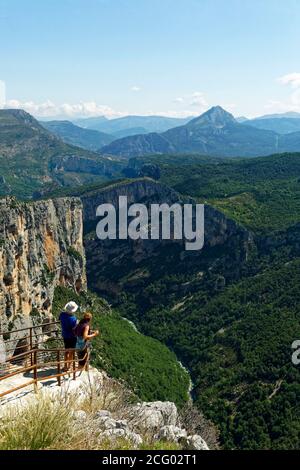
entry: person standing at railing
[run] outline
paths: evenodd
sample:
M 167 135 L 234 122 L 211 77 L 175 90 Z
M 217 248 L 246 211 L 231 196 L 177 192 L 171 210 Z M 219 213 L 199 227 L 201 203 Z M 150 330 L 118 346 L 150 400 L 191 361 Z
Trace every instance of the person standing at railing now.
M 59 318 L 61 323 L 62 331 L 62 335 L 66 351 L 65 352 L 65 362 L 64 371 L 68 371 L 70 367 L 72 359 L 73 354 L 71 350 L 76 348 L 76 343 L 77 339 L 74 330 L 78 322 L 77 318 L 76 318 L 75 314 L 79 307 L 75 302 L 71 301 L 66 304 L 63 311 L 61 313 Z
M 97 330 L 93 332 L 91 331 L 91 327 L 92 313 L 86 312 L 76 327 L 74 331 L 77 338 L 76 345 L 76 349 L 78 349 L 79 367 L 81 369 L 87 368 L 88 364 L 89 352 L 89 343 L 91 340 L 99 335 L 99 331 Z

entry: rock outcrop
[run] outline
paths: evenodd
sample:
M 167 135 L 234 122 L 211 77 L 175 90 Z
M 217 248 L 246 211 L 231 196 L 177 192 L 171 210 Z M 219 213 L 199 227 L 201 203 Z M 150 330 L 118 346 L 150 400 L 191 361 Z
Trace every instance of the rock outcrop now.
M 77 292 L 86 287 L 85 264 L 85 258 L 82 237 L 83 228 L 82 219 L 82 206 L 80 200 L 75 198 L 67 198 L 29 203 L 21 203 L 9 197 L 0 201 L 0 331 L 7 331 L 25 326 L 30 325 L 35 315 L 39 315 L 39 322 L 45 317 L 50 316 L 55 286 L 72 286 Z
M 10 416 L 9 410 L 22 410 L 29 405 L 32 407 L 40 401 L 46 403 L 50 401 L 53 405 L 53 409 L 60 406 L 65 407 L 70 415 L 72 432 L 84 433 L 84 438 L 94 449 L 108 448 L 113 449 L 125 442 L 133 449 L 138 449 L 145 445 L 156 448 L 159 441 L 163 448 L 163 443 L 174 443 L 179 449 L 194 450 L 209 450 L 209 446 L 201 436 L 188 429 L 184 429 L 176 406 L 173 402 L 161 402 L 163 401 L 134 403 L 123 401 L 116 386 L 117 382 L 109 378 L 105 372 L 90 368 L 89 372 L 82 372 L 75 382 L 72 378 L 64 377 L 60 388 L 54 380 L 50 385 L 39 383 L 39 394 L 14 392 L 16 394 L 9 400 L 3 402 L 0 411 L 0 420 L 3 420 L 6 413 Z
M 159 401 L 146 403 L 148 402 L 139 403 L 130 409 L 129 415 L 131 424 L 137 429 L 141 432 L 149 432 L 150 430 L 153 432 L 157 432 L 165 426 L 176 426 L 178 420 L 178 416 L 177 409 L 174 403 L 170 402 L 163 402 Z
M 144 178 L 125 183 L 114 184 L 108 187 L 83 194 L 81 198 L 83 203 L 85 230 L 86 234 L 85 243 L 87 262 L 87 271 L 90 287 L 107 297 L 113 302 L 118 299 L 121 292 L 125 290 L 135 291 L 144 287 L 143 281 L 147 284 L 144 274 L 143 264 L 155 263 L 155 259 L 161 265 L 168 265 L 172 257 L 175 269 L 182 272 L 195 273 L 194 280 L 188 284 L 182 282 L 178 287 L 174 284 L 170 287 L 174 292 L 179 289 L 181 294 L 185 295 L 194 291 L 206 274 L 211 278 L 216 290 L 223 289 L 230 280 L 239 279 L 245 263 L 251 254 L 253 246 L 253 239 L 252 234 L 222 213 L 209 205 L 205 205 L 205 242 L 204 249 L 199 251 L 185 251 L 185 240 L 99 240 L 96 236 L 96 209 L 100 204 L 109 203 L 118 208 L 119 196 L 127 196 L 128 206 L 134 203 L 157 204 L 189 203 L 196 202 L 189 198 L 184 198 L 172 189 L 161 183 L 148 178 Z M 153 270 L 157 271 L 157 267 L 153 266 Z M 153 271 L 153 278 L 157 277 Z M 148 271 L 147 277 L 151 278 Z M 126 286 L 123 281 L 126 280 Z
M 117 208 L 119 201 L 119 196 L 127 196 L 128 205 L 139 202 L 144 202 L 147 204 L 155 200 L 159 200 L 167 202 L 174 203 L 178 201 L 179 197 L 177 192 L 167 186 L 149 178 L 143 178 L 128 182 L 115 183 L 101 189 L 88 192 L 81 196 L 84 212 L 84 221 L 88 222 L 96 220 L 96 209 L 100 204 L 109 203 L 113 205 Z
M 99 159 L 97 160 L 78 155 L 66 155 L 53 159 L 52 167 L 55 173 L 71 172 L 82 173 L 90 173 L 94 175 L 103 175 L 110 176 L 113 174 L 112 165 L 110 160 Z

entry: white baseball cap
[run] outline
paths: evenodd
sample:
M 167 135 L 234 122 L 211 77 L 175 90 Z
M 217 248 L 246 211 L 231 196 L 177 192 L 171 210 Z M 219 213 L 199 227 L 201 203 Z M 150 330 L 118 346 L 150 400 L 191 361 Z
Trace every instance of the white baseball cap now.
M 71 301 L 69 302 L 65 305 L 65 308 L 64 308 L 66 312 L 71 313 L 75 313 L 78 309 L 79 308 L 77 304 L 75 302 Z

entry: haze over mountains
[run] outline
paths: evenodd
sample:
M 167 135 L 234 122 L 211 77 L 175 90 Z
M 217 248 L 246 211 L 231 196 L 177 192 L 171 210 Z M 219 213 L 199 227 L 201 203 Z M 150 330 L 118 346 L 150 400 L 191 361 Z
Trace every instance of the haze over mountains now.
M 248 125 L 248 121 L 240 123 L 229 113 L 218 105 L 200 116 L 191 120 L 187 124 L 174 128 L 162 133 L 154 133 L 143 135 L 131 136 L 117 140 L 102 148 L 102 153 L 128 158 L 152 154 L 171 153 L 198 153 L 206 155 L 229 157 L 245 157 L 262 156 L 280 152 L 300 150 L 300 132 L 291 133 L 286 135 L 282 135 L 272 130 L 258 128 L 254 125 Z
M 247 120 L 243 122 L 243 124 L 255 127 L 260 129 L 271 130 L 279 134 L 286 134 L 294 132 L 300 132 L 300 115 L 299 118 L 294 117 L 266 117 L 258 118 L 251 120 Z
M 109 144 L 114 140 L 115 140 L 113 136 L 102 132 L 77 126 L 69 121 L 48 121 L 46 122 L 41 122 L 42 125 L 52 133 L 59 137 L 66 143 L 73 145 L 93 151 L 98 151 L 102 147 Z
M 127 116 L 122 118 L 118 118 L 110 120 L 103 116 L 91 118 L 80 119 L 73 122 L 65 120 L 41 121 L 40 124 L 61 139 L 66 143 L 78 146 L 87 150 L 98 151 L 104 146 L 109 144 L 113 141 L 121 138 L 134 135 L 145 134 L 153 132 L 163 132 L 171 128 L 187 123 L 191 118 L 182 119 L 157 116 Z
M 245 157 L 266 156 L 279 153 L 300 151 L 300 131 L 290 132 L 291 128 L 296 130 L 300 120 L 296 117 L 264 118 L 240 123 L 229 113 L 220 107 L 216 106 L 200 116 L 190 120 L 186 124 L 170 128 L 166 131 L 140 134 L 118 139 L 113 135 L 94 130 L 79 127 L 68 121 L 39 122 L 29 114 L 21 110 L 0 110 L 0 194 L 14 194 L 20 197 L 25 197 L 54 190 L 60 186 L 68 186 L 74 184 L 91 184 L 121 177 L 129 158 L 151 155 L 184 154 L 194 154 L 196 158 L 229 157 Z M 115 128 L 128 125 L 128 130 L 132 124 L 150 123 L 149 127 L 173 125 L 179 120 L 167 118 L 127 116 L 129 117 L 111 120 L 101 117 L 93 121 L 113 124 L 116 120 Z M 270 126 L 271 122 L 273 127 L 279 123 L 278 132 L 268 129 L 257 128 L 256 126 Z
M 163 132 L 175 127 L 186 124 L 193 117 L 185 118 L 174 118 L 162 116 L 134 116 L 133 115 L 109 120 L 103 116 L 92 118 L 81 119 L 74 121 L 74 124 L 78 125 L 84 128 L 96 130 L 117 136 L 118 137 L 124 137 L 129 135 L 156 132 Z
M 248 119 L 243 116 L 235 118 L 218 105 L 197 118 L 188 118 L 182 119 L 157 116 L 127 116 L 110 120 L 103 116 L 78 120 L 73 123 L 69 121 L 46 121 L 40 122 L 44 127 L 60 138 L 66 143 L 102 153 L 127 158 L 152 154 L 196 152 L 201 154 L 222 157 L 240 157 L 260 156 L 287 151 L 299 151 L 300 114 L 293 112 L 275 115 L 267 115 L 252 119 Z

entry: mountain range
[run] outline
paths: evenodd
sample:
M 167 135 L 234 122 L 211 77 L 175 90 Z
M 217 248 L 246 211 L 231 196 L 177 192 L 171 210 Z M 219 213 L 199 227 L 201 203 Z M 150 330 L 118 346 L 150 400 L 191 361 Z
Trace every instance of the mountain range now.
M 298 125 L 297 117 L 270 118 L 248 121 L 240 123 L 228 112 L 218 106 L 184 124 L 160 133 L 140 134 L 114 140 L 113 136 L 94 130 L 81 128 L 68 121 L 39 122 L 29 114 L 21 110 L 0 110 L 0 195 L 14 194 L 20 197 L 30 197 L 34 194 L 56 191 L 59 187 L 77 184 L 89 185 L 120 177 L 129 158 L 157 154 L 162 155 L 179 154 L 192 155 L 203 158 L 222 157 L 241 157 L 264 156 L 277 153 L 300 151 L 300 131 L 285 134 L 265 129 L 257 129 L 254 125 L 269 124 L 270 120 L 278 122 L 291 122 L 291 125 Z M 96 118 L 103 122 L 130 121 L 129 117 L 109 121 L 104 118 Z
M 300 132 L 300 114 L 295 112 L 271 115 L 266 115 L 252 119 L 243 116 L 235 118 L 220 107 L 214 107 L 203 115 L 193 119 L 191 118 L 181 119 L 158 116 L 129 116 L 109 120 L 103 116 L 78 120 L 73 122 L 63 120 L 49 121 L 40 121 L 43 126 L 66 143 L 97 152 L 103 151 L 124 157 L 160 153 L 171 153 L 194 152 L 211 155 L 226 156 L 255 156 L 282 151 L 299 151 L 297 134 L 290 138 L 283 138 L 282 135 Z M 279 136 L 268 134 L 250 132 L 249 127 L 272 132 Z M 232 124 L 242 124 L 249 129 L 244 129 L 232 126 Z M 211 129 L 209 129 L 207 117 L 212 114 Z M 258 141 L 256 146 L 254 141 L 249 145 L 248 139 Z M 122 140 L 110 146 L 114 141 Z M 167 132 L 173 129 L 178 129 L 173 132 Z M 133 138 L 124 140 L 127 136 Z M 223 137 L 221 130 L 224 126 Z M 158 138 L 156 134 L 161 134 Z
M 270 114 L 264 115 L 259 117 L 258 119 L 270 119 L 277 118 L 275 119 L 289 118 L 293 118 L 300 119 L 300 113 L 292 111 L 283 113 Z
M 283 135 L 271 130 L 259 129 L 252 125 L 248 125 L 248 121 L 240 123 L 229 113 L 219 106 L 212 108 L 200 116 L 193 119 L 181 126 L 170 129 L 162 133 L 154 133 L 131 136 L 116 140 L 110 144 L 102 148 L 102 153 L 119 156 L 125 158 L 154 154 L 171 153 L 199 153 L 205 155 L 228 157 L 244 157 L 263 156 L 274 153 L 300 150 L 300 132 Z
M 84 128 L 91 129 L 114 135 L 117 137 L 123 137 L 135 134 L 144 134 L 153 132 L 157 132 L 159 133 L 164 132 L 174 127 L 186 124 L 193 117 L 183 118 L 174 118 L 162 116 L 136 116 L 135 115 L 112 119 L 108 119 L 103 116 L 75 120 L 74 124 Z
M 48 189 L 53 189 L 61 186 L 88 183 L 110 178 L 118 166 L 118 162 L 101 157 L 99 154 L 67 144 L 44 128 L 40 123 L 29 114 L 22 110 L 0 110 L 0 195 L 14 194 L 22 198 L 32 197 L 33 194 L 43 192 Z
M 299 449 L 300 441 L 300 370 L 291 361 L 291 346 L 300 328 L 299 310 L 300 294 L 300 153 L 286 153 L 246 159 L 212 158 L 213 153 L 223 156 L 238 155 L 242 149 L 250 157 L 256 150 L 271 153 L 274 148 L 298 148 L 300 132 L 281 134 L 239 122 L 218 106 L 183 125 L 163 132 L 121 139 L 111 144 L 130 139 L 134 150 L 137 137 L 142 151 L 163 148 L 169 153 L 134 158 L 130 161 L 108 157 L 67 144 L 22 110 L 0 110 L 0 196 L 13 194 L 23 198 L 42 198 L 43 202 L 24 204 L 11 197 L 2 201 L 2 234 L 0 238 L 0 250 L 2 254 L 2 287 L 7 283 L 7 306 L 14 309 L 19 322 L 19 304 L 11 300 L 20 292 L 22 301 L 35 293 L 35 301 L 47 306 L 43 296 L 59 283 L 79 284 L 85 279 L 82 243 L 77 244 L 79 234 L 83 228 L 89 289 L 103 296 L 116 310 L 117 316 L 101 315 L 106 304 L 82 294 L 81 305 L 96 312 L 94 325 L 102 331 L 101 339 L 94 344 L 94 357 L 100 367 L 104 364 L 114 376 L 130 383 L 140 399 L 173 400 L 183 404 L 188 384 L 182 368 L 176 362 L 174 353 L 191 374 L 193 402 L 218 428 L 223 449 Z M 99 240 L 95 233 L 98 204 L 117 201 L 120 195 L 126 195 L 129 203 L 168 203 L 194 201 L 205 203 L 205 245 L 202 251 L 186 252 L 180 240 Z M 61 286 L 55 289 L 54 312 L 59 312 L 74 293 Z M 133 177 L 116 181 L 125 165 L 128 170 L 149 170 L 160 180 Z M 83 219 L 72 216 L 81 212 L 79 200 L 47 200 L 50 191 L 80 197 L 83 209 Z M 53 263 L 55 271 L 49 270 L 47 253 L 61 252 L 62 256 Z M 141 332 L 154 340 L 128 330 L 130 323 L 121 321 L 121 317 L 131 320 Z M 9 281 L 23 265 L 25 271 L 13 287 Z M 61 213 L 61 223 L 50 223 L 48 218 Z M 39 256 L 39 271 L 31 269 Z M 187 153 L 171 155 L 178 147 Z M 6 313 L 4 317 L 11 326 L 11 319 Z M 36 304 L 31 314 L 36 319 Z M 172 350 L 172 355 L 158 341 Z M 23 274 L 31 281 L 25 284 Z M 35 206 L 36 216 L 31 218 Z
M 89 150 L 94 151 L 98 151 L 102 147 L 111 143 L 114 139 L 111 135 L 98 131 L 90 129 L 86 129 L 78 126 L 69 121 L 48 121 L 44 122 L 41 122 L 42 126 L 61 139 L 66 143 L 80 147 Z
M 243 121 L 243 124 L 261 129 L 274 131 L 279 134 L 286 134 L 300 131 L 300 115 L 299 118 L 293 117 L 269 117 L 255 118 L 257 119 Z

